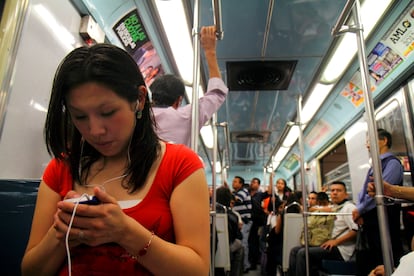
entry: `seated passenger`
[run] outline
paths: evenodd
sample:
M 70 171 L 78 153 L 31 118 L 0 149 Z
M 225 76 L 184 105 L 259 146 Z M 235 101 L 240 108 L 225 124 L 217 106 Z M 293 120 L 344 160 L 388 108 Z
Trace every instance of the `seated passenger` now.
M 283 231 L 284 213 L 300 213 L 302 209 L 299 203 L 300 199 L 297 192 L 291 194 L 287 199 L 286 203 L 279 201 L 275 201 L 275 208 L 276 210 L 274 218 L 269 221 L 269 227 L 267 238 L 267 244 L 266 255 L 267 255 L 265 267 L 265 271 L 266 275 L 276 275 L 278 265 L 282 265 L 283 245 Z M 273 210 L 273 204 L 271 204 L 270 209 Z
M 218 213 L 226 211 L 224 209 L 226 209 L 228 217 L 228 230 L 230 253 L 230 258 L 231 266 L 230 275 L 234 276 L 243 275 L 243 262 L 244 252 L 241 240 L 242 240 L 241 228 L 239 225 L 239 218 L 237 214 L 230 208 L 230 203 L 233 198 L 233 196 L 229 188 L 222 186 L 216 190 L 216 200 L 220 205 L 217 206 L 217 211 Z M 216 274 L 219 274 L 218 270 Z
M 411 252 L 406 254 L 400 259 L 398 267 L 396 268 L 391 276 L 401 276 L 412 275 L 412 274 L 414 270 L 414 235 L 411 242 Z M 379 265 L 370 272 L 369 276 L 384 276 L 385 274 L 385 270 L 384 265 Z
M 315 191 L 311 191 L 308 195 L 308 209 L 309 209 L 317 205 L 317 192 Z
M 307 226 L 308 234 L 307 238 L 309 246 L 319 246 L 325 242 L 331 239 L 331 235 L 334 224 L 336 217 L 335 215 L 319 215 L 315 214 L 308 217 L 307 220 Z M 341 205 L 336 208 L 329 202 L 329 198 L 325 191 L 317 193 L 316 205 L 310 208 L 309 207 L 309 212 L 338 212 L 342 205 Z M 305 245 L 304 229 L 301 235 L 301 244 Z
M 356 208 L 355 205 L 347 200 L 348 196 L 346 189 L 345 183 L 338 181 L 334 181 L 330 186 L 332 203 L 336 206 L 342 206 L 338 213 L 345 213 L 342 215 L 337 215 L 331 235 L 332 239 L 327 241 L 320 246 L 310 247 L 308 252 L 309 260 L 310 275 L 318 275 L 317 270 L 320 267 L 322 259 L 326 259 L 348 261 L 353 254 L 355 247 L 355 240 L 358 227 L 353 220 L 352 217 L 345 214 L 350 213 Z M 289 261 L 289 275 L 293 276 L 298 275 L 306 275 L 306 249 L 302 246 L 294 247 L 291 251 Z
M 308 211 L 310 212 L 317 211 L 325 212 L 329 212 L 333 210 L 333 205 L 331 204 L 330 203 L 328 195 L 327 196 L 326 192 L 318 192 L 316 195 L 316 205 L 310 207 Z

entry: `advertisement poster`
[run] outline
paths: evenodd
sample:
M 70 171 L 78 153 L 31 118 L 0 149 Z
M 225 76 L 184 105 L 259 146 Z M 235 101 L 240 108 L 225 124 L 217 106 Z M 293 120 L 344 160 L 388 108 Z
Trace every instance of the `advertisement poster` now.
M 312 148 L 314 148 L 319 145 L 321 145 L 322 141 L 331 133 L 332 129 L 331 125 L 327 122 L 321 119 L 316 124 L 306 137 L 305 141 L 308 146 Z
M 369 74 L 369 79 L 371 87 L 371 92 L 375 91 L 378 85 L 398 66 L 403 63 L 406 58 L 413 53 L 414 49 L 414 2 L 412 2 L 383 37 L 380 42 L 378 42 L 368 56 L 367 59 Z M 347 85 L 342 89 L 341 96 L 346 98 L 356 107 L 360 106 L 363 103 L 364 99 L 361 80 L 360 71 L 358 70 Z
M 285 168 L 289 170 L 291 170 L 295 168 L 299 165 L 299 159 L 300 159 L 298 155 L 293 153 L 293 154 L 290 155 L 284 165 Z
M 384 39 L 384 44 L 391 48 L 400 56 L 405 59 L 413 53 L 414 47 L 414 2 L 412 2 L 405 13 L 398 19 L 394 25 L 386 35 Z
M 130 12 L 123 17 L 114 25 L 113 30 L 125 48 L 137 63 L 147 85 L 149 86 L 157 76 L 164 74 L 164 72 L 160 58 L 147 33 L 137 10 L 135 9 Z
M 382 81 L 386 76 L 402 62 L 402 59 L 400 55 L 392 49 L 381 42 L 379 42 L 373 50 L 368 57 L 368 62 L 369 74 L 376 85 Z
M 341 95 L 347 99 L 356 107 L 357 107 L 363 103 L 364 99 L 363 91 L 356 85 L 352 82 L 349 82 L 344 88 L 341 93 Z M 358 70 L 357 74 L 360 74 Z

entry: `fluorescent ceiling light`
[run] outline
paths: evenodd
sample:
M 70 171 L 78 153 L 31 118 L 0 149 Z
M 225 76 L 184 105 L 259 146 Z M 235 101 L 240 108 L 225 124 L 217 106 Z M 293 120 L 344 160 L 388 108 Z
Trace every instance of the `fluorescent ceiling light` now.
M 284 140 L 281 148 L 286 147 L 284 148 L 288 148 L 292 147 L 298 138 L 299 136 L 299 127 L 295 125 L 290 128 L 289 132 Z
M 306 102 L 305 106 L 303 108 L 301 115 L 302 127 L 303 130 L 306 126 L 306 123 L 309 122 L 325 99 L 329 93 L 333 86 L 334 85 L 325 85 L 318 83 L 314 88 Z M 290 128 L 290 129 L 283 142 L 282 145 L 274 157 L 274 160 L 276 160 L 277 166 L 273 160 L 273 168 L 277 168 L 277 167 L 286 155 L 290 149 L 296 142 L 299 136 L 299 128 L 296 124 Z
M 328 83 L 334 83 L 343 73 L 353 58 L 357 51 L 357 45 L 354 34 L 347 32 L 343 36 L 337 48 L 332 55 L 332 56 L 324 70 L 321 78 L 321 82 Z M 393 0 L 366 0 L 362 3 L 360 12 L 363 29 L 364 39 L 369 35 L 392 1 Z M 354 20 L 353 19 L 346 25 L 353 25 Z M 354 13 L 352 9 L 351 14 Z
M 290 128 L 289 132 L 286 137 L 282 144 L 282 145 L 274 156 L 272 162 L 272 168 L 274 169 L 278 168 L 278 167 L 292 147 L 298 138 L 299 136 L 299 127 L 295 125 Z
M 278 168 L 279 164 L 280 166 L 281 161 L 273 161 L 272 164 L 273 168 Z M 271 170 L 270 172 L 272 172 Z
M 203 126 L 200 131 L 200 133 L 204 142 L 205 146 L 210 149 L 214 148 L 213 147 L 214 141 L 213 136 L 213 132 L 212 127 L 209 123 L 209 125 Z
M 310 121 L 325 99 L 327 97 L 333 86 L 334 85 L 325 85 L 318 83 L 313 89 L 304 106 L 301 113 L 301 121 L 306 124 Z
M 355 54 L 357 50 L 357 46 L 354 37 L 354 35 L 350 33 L 345 33 L 340 43 L 330 59 L 323 73 L 321 78 L 321 82 L 328 83 L 334 83 L 342 74 L 345 69 L 349 64 Z
M 216 161 L 215 168 L 215 172 L 217 173 L 221 173 L 221 163 L 218 161 Z
M 172 0 L 168 1 L 156 0 L 155 3 L 161 20 L 176 63 L 182 78 L 185 82 L 192 83 L 193 81 L 193 50 L 191 38 L 189 30 L 189 25 L 186 18 L 183 5 L 181 0 Z
M 280 162 L 284 159 L 288 152 L 289 152 L 290 148 L 285 147 L 281 147 L 278 151 L 273 159 L 273 162 Z M 272 167 L 276 168 L 275 166 Z

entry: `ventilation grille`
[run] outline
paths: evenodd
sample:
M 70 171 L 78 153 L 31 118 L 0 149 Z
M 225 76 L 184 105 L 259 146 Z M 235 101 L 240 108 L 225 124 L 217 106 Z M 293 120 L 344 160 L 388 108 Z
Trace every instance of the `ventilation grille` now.
M 270 131 L 235 131 L 230 133 L 231 138 L 231 142 L 236 143 L 266 143 L 268 140 L 270 135 Z
M 249 160 L 237 160 L 233 163 L 235 163 L 235 165 L 244 166 L 251 166 L 255 165 L 255 161 Z
M 287 90 L 293 74 L 297 61 L 293 60 L 294 61 L 251 61 L 231 62 L 227 62 L 227 84 L 230 91 L 257 90 Z

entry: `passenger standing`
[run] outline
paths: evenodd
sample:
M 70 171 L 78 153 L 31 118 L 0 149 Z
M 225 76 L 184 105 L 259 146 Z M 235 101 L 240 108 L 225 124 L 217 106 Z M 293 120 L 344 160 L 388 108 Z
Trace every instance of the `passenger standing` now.
M 260 191 L 260 186 L 261 182 L 260 179 L 255 177 L 251 181 L 249 189 L 252 203 L 252 225 L 249 237 L 249 261 L 251 265 L 250 269 L 255 270 L 258 263 L 260 266 L 261 255 L 264 251 L 265 247 L 261 248 L 261 244 L 260 239 L 264 227 L 266 223 L 266 214 L 262 207 L 262 203 L 265 198 L 269 197 L 269 193 Z
M 281 178 L 277 179 L 276 184 L 276 189 L 274 189 L 273 184 L 273 178 L 274 174 L 272 172 L 269 177 L 269 181 L 270 183 L 268 187 L 268 192 L 272 195 L 268 198 L 264 200 L 264 206 L 267 206 L 267 209 L 269 213 L 274 210 L 273 209 L 273 200 L 275 203 L 279 201 L 284 202 L 285 202 L 292 192 L 290 188 L 288 187 L 285 179 Z
M 156 131 L 159 137 L 165 141 L 191 146 L 191 131 L 192 109 L 191 105 L 180 106 L 185 94 L 185 87 L 183 81 L 174 75 L 165 75 L 156 78 L 149 88 L 152 94 L 153 110 L 157 126 Z M 228 89 L 221 78 L 220 70 L 217 62 L 216 49 L 216 35 L 214 26 L 201 27 L 201 44 L 204 51 L 207 62 L 209 73 L 209 79 L 207 91 L 199 100 L 198 106 L 199 112 L 199 130 L 206 123 L 225 101 Z
M 367 175 L 361 191 L 359 191 L 357 208 L 353 213 L 353 218 L 362 228 L 366 235 L 369 246 L 368 251 L 357 253 L 356 258 L 357 261 L 358 275 L 366 275 L 377 266 L 383 263 L 382 250 L 376 204 L 374 199 L 367 192 L 368 185 L 373 175 L 373 168 L 370 168 Z M 378 139 L 378 144 L 382 169 L 382 176 L 385 181 L 401 186 L 403 182 L 403 168 L 400 160 L 389 151 L 392 145 L 392 137 L 390 133 L 383 129 L 377 129 Z M 403 253 L 400 229 L 400 205 L 391 205 L 386 207 L 388 220 L 388 227 L 391 239 L 393 258 L 396 266 Z M 370 150 L 369 144 L 367 141 L 367 149 Z
M 240 214 L 242 218 L 243 222 L 242 231 L 243 239 L 242 237 L 242 242 L 244 249 L 244 272 L 248 272 L 251 266 L 248 258 L 249 254 L 249 247 L 248 240 L 252 224 L 252 216 L 251 218 L 252 208 L 251 197 L 248 189 L 244 188 L 244 183 L 245 183 L 244 179 L 240 176 L 235 176 L 233 180 L 232 185 L 234 192 L 233 192 L 235 196 L 236 200 L 234 210 Z

